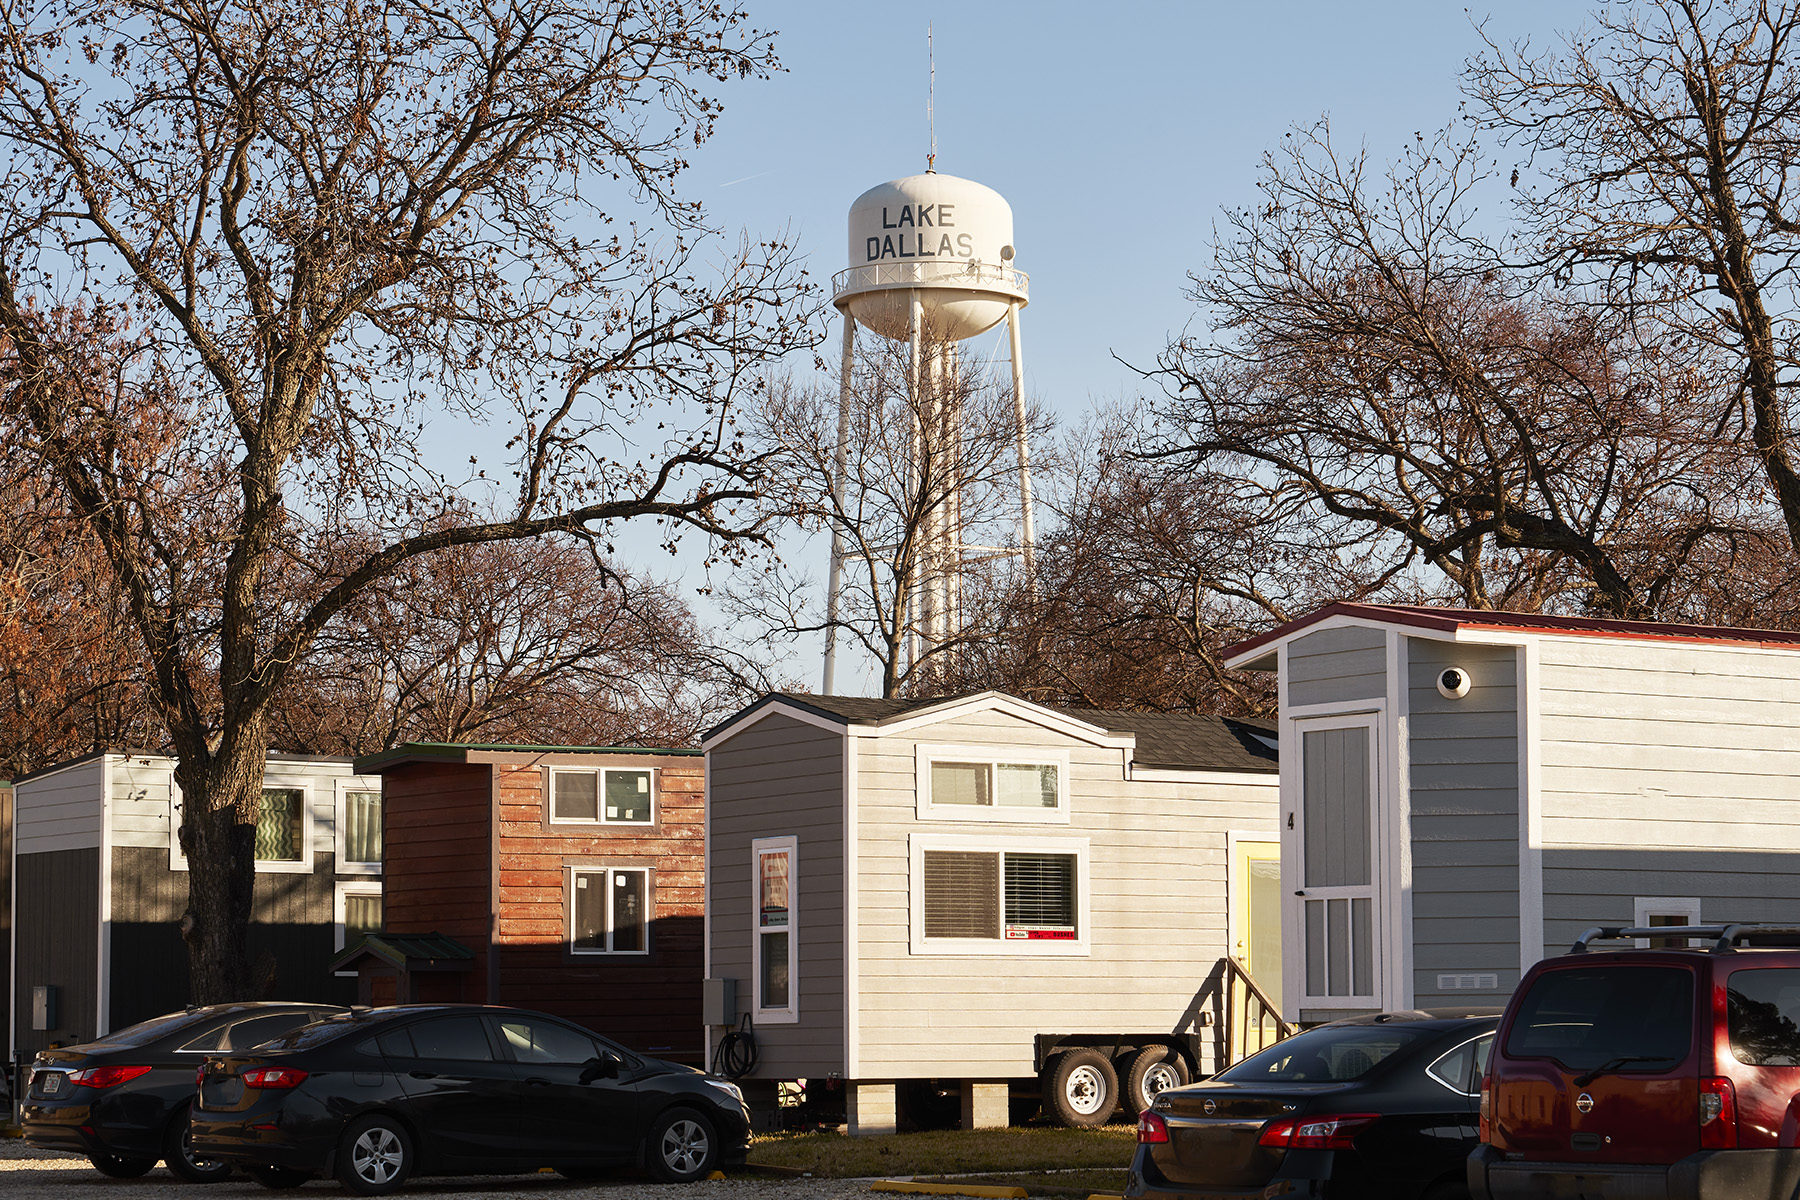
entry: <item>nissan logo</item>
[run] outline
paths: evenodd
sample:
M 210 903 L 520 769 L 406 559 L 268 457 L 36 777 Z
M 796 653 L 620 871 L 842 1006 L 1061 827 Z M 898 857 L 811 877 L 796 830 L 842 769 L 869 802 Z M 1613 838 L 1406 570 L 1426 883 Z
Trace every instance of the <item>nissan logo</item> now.
M 1215 1101 L 1211 1099 L 1207 1099 L 1203 1104 L 1203 1112 L 1207 1115 L 1213 1115 L 1217 1109 L 1217 1105 Z
M 1575 1102 L 1575 1106 L 1578 1111 L 1583 1114 L 1587 1114 L 1592 1110 L 1594 1103 L 1592 1095 L 1584 1092 L 1579 1095 Z

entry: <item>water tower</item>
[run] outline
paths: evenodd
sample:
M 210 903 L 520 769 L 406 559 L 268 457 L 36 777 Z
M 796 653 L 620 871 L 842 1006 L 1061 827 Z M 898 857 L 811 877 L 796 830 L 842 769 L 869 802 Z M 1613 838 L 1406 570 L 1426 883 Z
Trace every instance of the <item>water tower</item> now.
M 850 267 L 834 276 L 834 304 L 844 316 L 836 487 L 841 501 L 851 417 L 854 350 L 857 325 L 910 346 L 908 380 L 915 422 L 911 471 L 917 480 L 933 437 L 955 439 L 961 432 L 955 401 L 956 344 L 1008 322 L 1016 430 L 1022 531 L 1017 547 L 972 547 L 964 544 L 959 481 L 949 480 L 947 501 L 934 510 L 916 540 L 909 593 L 895 602 L 904 604 L 909 656 L 912 663 L 961 632 L 960 581 L 968 550 L 1022 555 L 1027 580 L 1034 576 L 1032 507 L 1019 318 L 1027 299 L 1028 276 L 1013 267 L 1012 212 L 1004 198 L 983 184 L 930 171 L 874 186 L 852 203 L 848 223 Z M 823 692 L 834 691 L 835 629 L 845 552 L 842 534 L 834 531 L 829 583 Z

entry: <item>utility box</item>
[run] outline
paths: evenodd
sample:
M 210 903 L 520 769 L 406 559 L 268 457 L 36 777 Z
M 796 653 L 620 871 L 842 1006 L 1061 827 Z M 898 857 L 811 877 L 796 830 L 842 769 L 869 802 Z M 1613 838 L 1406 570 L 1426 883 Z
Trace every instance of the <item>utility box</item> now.
M 58 989 L 56 985 L 39 985 L 33 987 L 32 1026 L 33 1031 L 50 1031 L 57 1027 L 57 995 Z
M 702 1001 L 703 1023 L 709 1026 L 726 1026 L 734 1024 L 737 1018 L 737 1009 L 735 989 L 736 980 L 732 978 L 712 978 L 703 980 L 703 992 Z

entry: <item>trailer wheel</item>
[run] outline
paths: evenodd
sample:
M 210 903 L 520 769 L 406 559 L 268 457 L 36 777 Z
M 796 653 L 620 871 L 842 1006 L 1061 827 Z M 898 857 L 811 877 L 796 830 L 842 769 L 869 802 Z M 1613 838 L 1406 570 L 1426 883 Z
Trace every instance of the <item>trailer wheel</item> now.
M 1117 1074 L 1108 1058 L 1092 1048 L 1076 1048 L 1058 1055 L 1047 1067 L 1044 1082 L 1044 1106 L 1058 1124 L 1070 1127 L 1099 1127 L 1109 1120 L 1118 1106 L 1119 1084 Z
M 1124 1079 L 1125 1098 L 1134 1113 L 1141 1113 L 1149 1108 L 1158 1094 L 1171 1088 L 1181 1086 L 1189 1082 L 1185 1060 L 1177 1051 L 1166 1045 L 1154 1045 L 1143 1048 L 1132 1058 Z

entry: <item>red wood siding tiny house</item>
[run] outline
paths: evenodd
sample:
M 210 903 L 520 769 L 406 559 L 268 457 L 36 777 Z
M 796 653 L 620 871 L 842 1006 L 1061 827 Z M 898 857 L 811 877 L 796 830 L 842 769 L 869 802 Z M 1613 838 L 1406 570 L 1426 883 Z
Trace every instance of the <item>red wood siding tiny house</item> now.
M 499 1003 L 533 1008 L 569 1018 L 645 1053 L 701 1066 L 704 872 L 704 760 L 697 752 L 404 746 L 360 764 L 384 778 L 386 855 L 384 927 L 388 933 L 443 933 L 475 951 L 472 972 L 413 972 L 414 1000 Z M 376 1004 L 395 1001 L 392 977 L 366 977 L 365 995 Z M 572 794 L 577 807 L 590 790 L 593 819 L 563 820 Z M 552 806 L 552 778 L 566 773 L 563 809 Z M 638 807 L 611 808 L 609 786 L 630 806 L 648 801 L 649 820 Z M 632 796 L 644 771 L 650 776 L 648 797 Z M 632 819 L 615 821 L 601 815 L 617 811 Z

